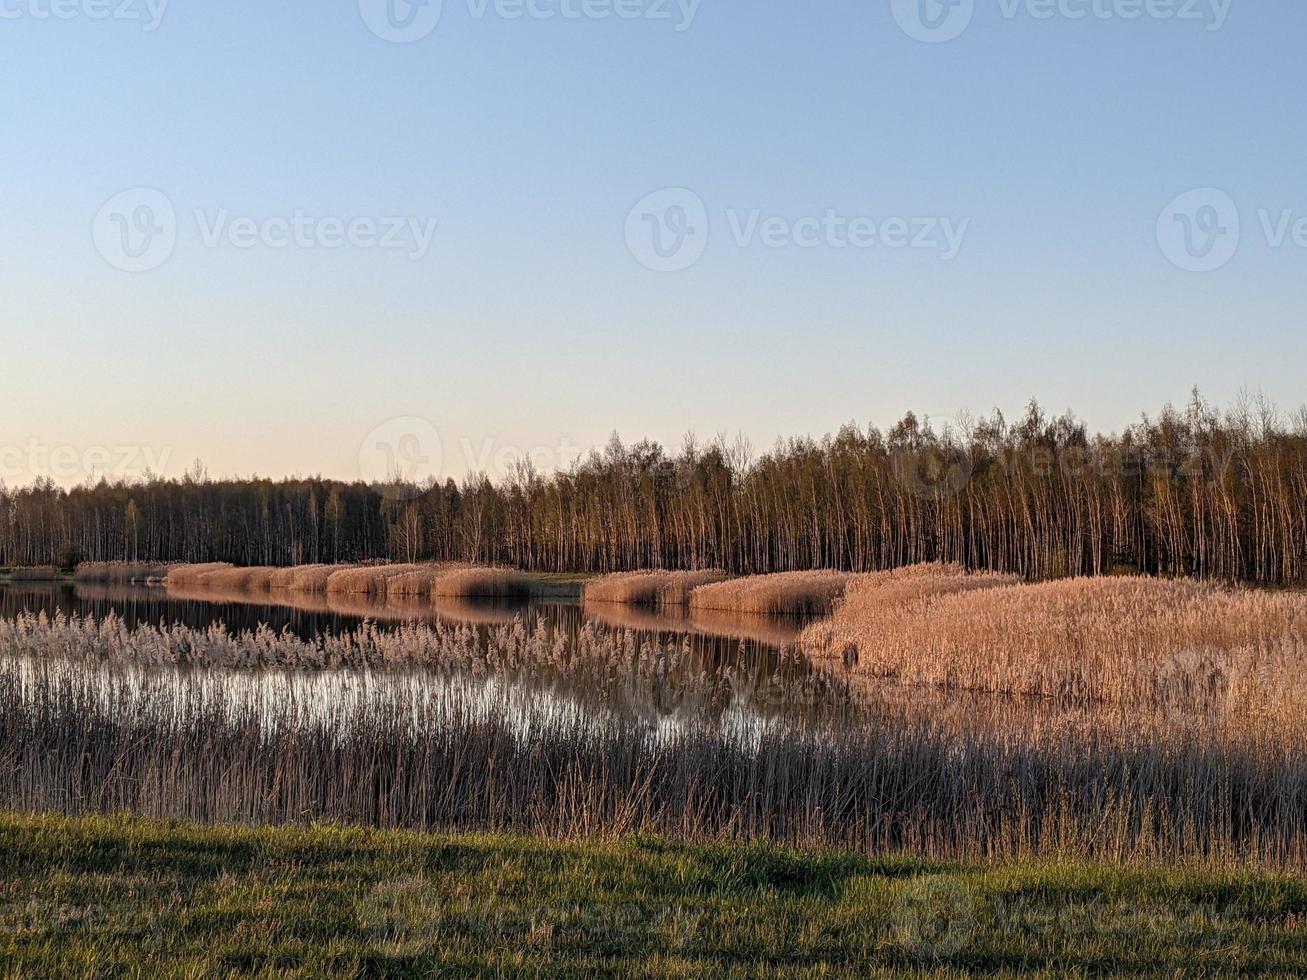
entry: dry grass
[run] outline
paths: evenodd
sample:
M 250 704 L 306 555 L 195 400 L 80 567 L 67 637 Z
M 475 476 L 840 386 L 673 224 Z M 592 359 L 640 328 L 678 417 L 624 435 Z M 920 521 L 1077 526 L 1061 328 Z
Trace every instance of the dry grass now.
M 325 591 L 325 582 L 330 573 L 344 566 L 321 564 L 310 564 L 278 568 L 270 577 L 269 586 L 270 590 L 320 592 Z M 313 588 L 312 584 L 318 581 L 322 583 L 321 588 Z M 301 585 L 309 587 L 300 588 Z
M 433 594 L 436 598 L 447 599 L 500 598 L 509 599 L 524 599 L 530 596 L 530 580 L 528 576 L 512 570 L 497 568 L 465 568 L 453 570 L 440 576 L 435 583 Z
M 831 571 L 813 571 L 748 577 L 702 586 L 693 590 L 689 606 L 693 612 L 713 611 L 766 616 L 815 616 L 828 614 L 855 575 Z
M 728 578 L 726 572 L 715 570 L 684 572 L 650 571 L 612 574 L 586 583 L 584 590 L 584 601 L 672 608 L 688 606 L 691 592 L 697 587 L 722 581 Z
M 187 590 L 209 589 L 216 592 L 237 593 L 268 592 L 274 577 L 282 570 L 272 567 L 239 567 L 224 563 L 182 565 L 171 568 L 164 581 L 170 589 Z
M 202 587 L 237 592 L 263 593 L 270 589 L 272 580 L 279 570 L 274 567 L 237 567 L 228 569 L 220 569 L 205 574 L 202 579 Z
M 336 571 L 329 576 L 326 583 L 326 593 L 386 596 L 388 588 L 388 583 L 392 578 L 426 570 L 423 566 L 412 564 L 399 564 L 395 565 L 377 565 L 346 567 Z
M 453 571 L 470 568 L 466 565 L 457 563 L 441 563 L 424 567 L 419 570 L 406 572 L 390 578 L 386 584 L 387 595 L 393 599 L 419 598 L 426 599 L 433 598 L 436 584 L 439 578 Z
M 286 582 L 283 587 L 290 591 L 325 595 L 331 575 L 354 566 L 343 564 L 314 564 L 293 567 L 274 577 L 274 582 Z
M 830 621 L 813 625 L 804 637 L 815 656 L 844 659 L 865 675 L 889 678 L 903 684 L 1054 699 L 1073 704 L 1116 704 L 1144 714 L 1168 716 L 1200 710 L 1236 720 L 1247 729 L 1307 731 L 1307 595 L 1249 591 L 1193 582 L 1135 578 L 1080 579 L 1034 585 L 1005 584 L 996 576 L 960 576 L 953 570 L 919 572 L 914 578 L 870 577 L 853 587 Z
M 1015 576 L 992 573 L 972 573 L 958 565 L 932 563 L 858 576 L 846 589 L 835 605 L 832 616 L 810 626 L 804 631 L 803 640 L 810 652 L 825 660 L 837 656 L 851 666 L 857 662 L 859 645 L 875 629 L 880 617 L 905 608 L 915 608 L 939 596 L 962 592 L 1020 585 L 1022 581 Z
M 1229 739 L 1221 727 L 1197 723 L 1164 729 L 1043 722 L 1013 699 L 989 699 L 996 710 L 981 726 L 961 723 L 931 702 L 916 706 L 898 694 L 884 700 L 883 712 L 812 731 L 793 724 L 714 724 L 698 709 L 651 724 L 645 715 L 614 711 L 623 691 L 662 697 L 679 653 L 639 643 L 631 635 L 588 629 L 564 647 L 546 629 L 492 628 L 486 644 L 470 629 L 411 626 L 302 641 L 264 629 L 234 637 L 222 630 L 128 629 L 120 622 L 21 617 L 0 624 L 0 744 L 9 748 L 0 769 L 0 807 L 28 812 L 101 810 L 225 822 L 284 823 L 311 820 L 396 827 L 516 830 L 564 836 L 651 832 L 682 838 L 756 838 L 948 859 L 1095 858 L 1118 862 L 1260 863 L 1307 869 L 1307 753 L 1284 734 L 1255 744 Z M 532 693 L 504 680 L 524 672 L 568 676 L 568 686 Z M 159 671 L 169 664 L 260 669 Z M 367 684 L 348 669 L 368 669 Z
M 162 582 L 176 565 L 172 563 L 128 562 L 83 562 L 75 569 L 75 580 L 80 583 L 86 582 L 108 584 L 120 584 L 153 583 Z
M 170 569 L 164 583 L 170 588 L 183 588 L 190 589 L 202 587 L 210 573 L 229 570 L 235 567 L 229 563 L 220 562 L 216 563 L 186 564 L 176 566 Z
M 526 597 L 529 593 L 526 576 L 498 569 L 481 569 L 455 563 L 344 565 L 317 564 L 282 568 L 260 567 L 236 567 L 225 563 L 174 566 L 168 572 L 166 582 L 170 587 L 200 597 L 197 590 L 211 590 L 233 596 L 243 593 L 290 592 L 344 596 L 367 596 L 400 600 L 415 599 L 431 600 L 438 594 L 467 597 Z M 458 575 L 449 592 L 437 593 L 437 581 L 449 575 Z

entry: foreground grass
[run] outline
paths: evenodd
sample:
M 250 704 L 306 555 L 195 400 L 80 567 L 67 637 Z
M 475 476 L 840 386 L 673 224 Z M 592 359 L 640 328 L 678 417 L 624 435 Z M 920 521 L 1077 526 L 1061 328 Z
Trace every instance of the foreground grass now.
M 752 845 L 687 846 L 647 837 L 612 843 L 559 843 L 508 837 L 438 836 L 342 829 L 228 829 L 157 823 L 134 818 L 0 817 L 0 968 L 6 976 L 426 975 L 865 976 L 916 974 L 1182 975 L 1307 973 L 1307 882 L 1287 876 L 1052 865 L 986 868 L 791 851 Z

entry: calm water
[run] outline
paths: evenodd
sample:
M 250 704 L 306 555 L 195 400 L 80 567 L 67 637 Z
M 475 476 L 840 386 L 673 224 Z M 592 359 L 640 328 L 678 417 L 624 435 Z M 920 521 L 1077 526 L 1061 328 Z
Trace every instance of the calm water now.
M 920 717 L 979 731 L 989 730 L 996 712 L 1007 718 L 1012 712 L 1031 725 L 1051 718 L 1041 703 L 992 696 L 945 694 L 856 677 L 840 669 L 814 666 L 793 646 L 803 624 L 796 621 L 731 617 L 670 616 L 619 605 L 583 606 L 579 601 L 382 603 L 361 598 L 278 594 L 284 604 L 248 595 L 182 594 L 162 587 L 53 584 L 0 585 L 0 619 L 28 613 L 77 615 L 86 618 L 120 617 L 128 627 L 178 624 L 205 630 L 217 622 L 236 632 L 264 625 L 306 638 L 352 630 L 369 621 L 380 625 L 425 622 L 470 627 L 486 643 L 493 628 L 523 621 L 572 638 L 589 622 L 633 632 L 641 645 L 668 652 L 675 669 L 636 674 L 602 669 L 598 674 L 572 675 L 543 665 L 510 674 L 469 676 L 425 671 L 304 672 L 134 667 L 113 662 L 67 668 L 111 704 L 134 691 L 148 690 L 160 702 L 220 699 L 233 710 L 255 704 L 272 717 L 292 710 L 336 718 L 365 717 L 379 705 L 398 704 L 416 720 L 442 704 L 512 716 L 525 737 L 536 723 L 565 716 L 581 727 L 614 716 L 642 719 L 658 730 L 684 722 L 729 725 L 751 730 L 774 721 L 828 733 L 871 718 Z
M 518 688 L 535 693 L 548 688 L 552 697 L 624 711 L 635 701 L 646 715 L 725 714 L 745 706 L 774 716 L 832 708 L 830 690 L 824 693 L 819 707 L 802 700 L 796 708 L 793 696 L 815 673 L 791 648 L 804 624 L 796 621 L 722 616 L 712 618 L 666 615 L 619 605 L 584 606 L 578 601 L 442 601 L 437 606 L 425 601 L 380 602 L 360 596 L 332 596 L 277 593 L 275 602 L 262 595 L 180 592 L 159 586 L 32 584 L 0 585 L 0 617 L 11 618 L 21 613 L 65 614 L 98 619 L 114 614 L 130 628 L 177 624 L 204 630 L 218 622 L 234 633 L 265 626 L 307 639 L 350 631 L 369 621 L 381 625 L 417 622 L 470 626 L 484 639 L 492 628 L 513 624 L 519 618 L 532 627 L 542 623 L 551 634 L 572 637 L 589 622 L 635 632 L 641 644 L 687 652 L 675 674 L 644 685 L 637 681 L 605 692 L 583 684 L 560 684 L 549 676 L 500 678 Z M 349 679 L 322 679 L 299 682 L 330 688 Z M 261 687 L 283 681 L 254 680 Z

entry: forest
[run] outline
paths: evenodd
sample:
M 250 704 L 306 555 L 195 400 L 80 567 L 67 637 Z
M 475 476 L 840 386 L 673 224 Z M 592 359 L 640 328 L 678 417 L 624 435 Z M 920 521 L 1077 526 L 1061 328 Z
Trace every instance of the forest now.
M 648 441 L 625 445 L 616 437 L 565 472 L 541 474 L 524 465 L 495 480 L 482 473 L 428 484 L 343 482 L 331 479 L 210 479 L 199 466 L 182 478 L 95 483 L 66 489 L 47 481 L 20 488 L 0 488 L 0 566 L 73 565 L 81 561 L 226 561 L 242 565 L 401 561 L 450 561 L 509 565 L 532 571 L 609 572 L 637 569 L 721 569 L 742 575 L 825 568 L 862 572 L 937 561 L 1038 579 L 1131 572 L 1280 586 L 1307 584 L 1307 410 L 1288 418 L 1265 403 L 1246 401 L 1223 411 L 1195 396 L 1183 409 L 1169 407 L 1115 435 L 1092 435 L 1072 413 L 1050 416 L 1033 401 L 1016 422 L 999 413 L 938 424 L 910 413 L 886 431 L 850 424 L 823 439 L 791 438 L 758 455 L 744 439 L 686 440 L 675 452 Z

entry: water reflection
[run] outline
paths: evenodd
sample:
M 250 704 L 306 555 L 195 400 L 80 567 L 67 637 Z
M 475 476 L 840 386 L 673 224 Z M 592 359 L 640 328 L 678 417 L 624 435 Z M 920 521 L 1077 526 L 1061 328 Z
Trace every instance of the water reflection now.
M 776 722 L 811 732 L 832 732 L 870 721 L 929 725 L 979 738 L 995 732 L 1058 733 L 1145 730 L 1138 718 L 1126 718 L 1108 704 L 1092 711 L 1039 700 L 913 687 L 810 663 L 793 645 L 801 624 L 718 615 L 661 614 L 632 607 L 553 600 L 530 602 L 381 602 L 367 597 L 279 593 L 276 597 L 180 593 L 159 587 L 86 584 L 23 584 L 0 588 L 0 619 L 11 620 L 22 614 L 121 620 L 125 628 L 184 626 L 203 631 L 220 622 L 230 634 L 266 627 L 304 640 L 348 634 L 369 622 L 391 635 L 413 623 L 456 627 L 474 652 L 504 647 L 506 634 L 544 632 L 543 645 L 571 651 L 565 656 L 506 664 L 494 655 L 469 668 L 354 671 L 328 671 L 131 668 L 108 657 L 75 669 L 112 694 L 115 684 L 159 684 L 160 690 L 185 689 L 229 693 L 235 703 L 295 703 L 314 714 L 352 703 L 364 716 L 375 699 L 400 700 L 416 713 L 441 703 L 492 705 L 522 718 L 556 717 L 559 710 L 575 718 L 620 717 L 656 725 L 707 724 L 743 729 Z M 586 628 L 623 631 L 613 648 L 623 655 L 577 660 Z M 35 663 L 51 659 L 32 650 Z
M 657 678 L 631 676 L 614 663 L 604 677 L 565 677 L 545 669 L 499 679 L 559 699 L 646 717 L 693 716 L 719 719 L 735 706 L 747 704 L 765 716 L 790 717 L 841 710 L 843 688 L 791 649 L 803 625 L 799 622 L 714 615 L 661 614 L 625 606 L 553 599 L 537 601 L 441 600 L 437 603 L 411 598 L 382 600 L 364 595 L 326 595 L 280 591 L 270 594 L 78 583 L 0 587 L 0 618 L 11 619 L 22 613 L 75 616 L 98 621 L 115 615 L 133 632 L 144 626 L 184 626 L 203 631 L 220 622 L 232 635 L 265 627 L 306 640 L 349 633 L 370 622 L 387 631 L 412 623 L 471 629 L 475 642 L 486 650 L 495 631 L 521 624 L 529 631 L 546 630 L 548 645 L 557 642 L 575 650 L 579 633 L 589 625 L 626 632 L 637 649 L 651 650 L 649 661 L 658 664 Z

